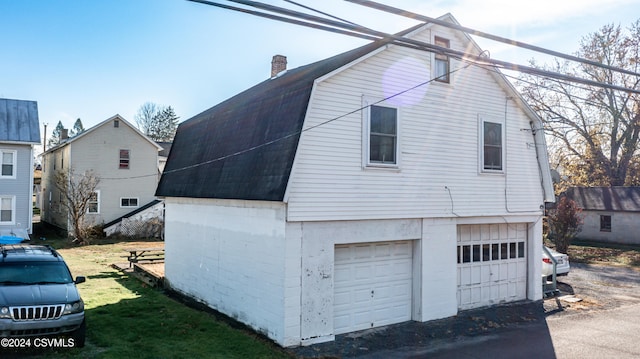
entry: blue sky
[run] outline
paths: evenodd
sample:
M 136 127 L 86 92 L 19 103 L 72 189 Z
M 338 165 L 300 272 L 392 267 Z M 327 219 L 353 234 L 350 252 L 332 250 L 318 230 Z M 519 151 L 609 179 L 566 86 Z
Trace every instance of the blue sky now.
M 118 113 L 134 124 L 134 116 L 140 106 L 146 101 L 173 106 L 182 121 L 269 77 L 271 57 L 276 53 L 288 56 L 288 67 L 293 68 L 334 55 L 366 43 L 362 40 L 254 17 L 183 0 L 0 0 L 0 32 L 3 38 L 0 53 L 0 97 L 38 101 L 41 124 L 48 124 L 48 133 L 60 121 L 69 128 L 79 117 L 88 128 Z M 523 2 L 510 0 L 430 0 L 377 0 L 435 18 L 449 12 L 464 26 L 566 53 L 574 53 L 582 37 L 610 23 L 626 27 L 640 18 L 640 0 L 594 0 L 542 0 Z M 297 1 L 381 31 L 396 32 L 416 24 L 412 20 L 368 9 L 339 0 Z M 482 48 L 490 51 L 492 58 L 525 64 L 532 57 L 543 63 L 545 58 L 537 54 L 480 38 L 475 38 Z M 271 4 L 292 7 L 281 0 L 263 1 Z

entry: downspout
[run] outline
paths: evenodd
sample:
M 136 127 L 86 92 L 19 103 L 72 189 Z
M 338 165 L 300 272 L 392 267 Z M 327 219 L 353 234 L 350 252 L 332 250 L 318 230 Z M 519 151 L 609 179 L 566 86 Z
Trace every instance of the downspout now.
M 549 161 L 545 136 L 543 122 L 536 114 L 535 118 L 535 122 L 531 120 L 530 124 L 534 140 L 536 155 L 541 177 L 541 184 L 543 191 L 543 199 L 545 203 L 555 203 L 556 199 L 553 184 L 549 167 Z

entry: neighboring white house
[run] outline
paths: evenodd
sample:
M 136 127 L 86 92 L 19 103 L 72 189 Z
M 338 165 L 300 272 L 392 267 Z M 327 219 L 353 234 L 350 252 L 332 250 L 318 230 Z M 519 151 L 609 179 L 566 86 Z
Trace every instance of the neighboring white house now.
M 575 201 L 578 206 L 582 209 L 581 214 L 583 223 L 581 229 L 575 238 L 586 240 L 630 244 L 640 244 L 640 187 L 628 187 L 617 186 L 613 187 L 571 187 L 563 195 Z
M 502 74 L 492 68 L 473 66 L 450 57 L 400 46 L 381 40 L 319 62 L 285 71 L 180 124 L 156 194 L 165 199 L 165 277 L 169 287 L 249 325 L 284 346 L 304 345 L 333 340 L 336 335 L 410 320 L 427 321 L 456 315 L 461 310 L 521 300 L 541 300 L 542 215 L 545 203 L 554 201 L 542 123 Z M 465 34 L 433 24 L 422 24 L 399 34 L 420 41 L 480 55 L 481 49 Z M 439 19 L 457 23 L 451 15 Z
M 71 138 L 64 138 L 62 143 L 48 150 L 43 154 L 42 165 L 42 192 L 41 219 L 46 222 L 68 230 L 72 229 L 67 210 L 62 204 L 63 196 L 54 184 L 55 171 L 72 171 L 79 175 L 91 170 L 101 180 L 89 206 L 85 219 L 90 224 L 104 224 L 135 210 L 155 200 L 154 192 L 158 181 L 158 153 L 162 148 L 119 115 L 116 115 Z
M 0 236 L 11 235 L 27 239 L 32 232 L 34 155 L 33 145 L 40 144 L 40 135 L 37 102 L 11 99 L 0 99 Z

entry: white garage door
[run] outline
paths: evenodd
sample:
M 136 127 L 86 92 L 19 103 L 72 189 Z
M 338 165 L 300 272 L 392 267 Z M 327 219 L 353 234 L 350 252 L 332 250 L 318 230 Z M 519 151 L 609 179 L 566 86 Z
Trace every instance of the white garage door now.
M 345 245 L 336 245 L 335 250 L 334 279 L 334 326 L 335 334 L 339 334 L 411 320 L 412 286 L 412 241 L 398 241 L 394 242 L 369 243 Z
M 501 224 L 463 225 L 458 226 L 457 240 L 458 272 L 457 276 L 458 286 L 458 308 L 467 309 L 526 299 L 527 263 L 526 247 L 527 235 L 527 223 Z

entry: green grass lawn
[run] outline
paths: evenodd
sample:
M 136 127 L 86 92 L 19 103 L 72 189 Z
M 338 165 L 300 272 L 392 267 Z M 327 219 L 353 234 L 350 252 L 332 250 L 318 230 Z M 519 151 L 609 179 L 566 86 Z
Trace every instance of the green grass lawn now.
M 110 267 L 114 262 L 127 262 L 121 256 L 126 255 L 125 246 L 130 243 L 95 240 L 91 245 L 78 247 L 70 246 L 66 240 L 49 240 L 41 242 L 50 244 L 57 248 L 67 262 L 74 276 L 83 275 L 87 277 L 87 282 L 77 285 L 85 302 L 87 325 L 87 342 L 85 348 L 61 349 L 36 354 L 37 357 L 68 358 L 291 358 L 286 352 L 268 340 L 248 330 L 234 329 L 228 319 L 219 319 L 213 314 L 191 308 L 171 298 L 161 290 L 149 287 L 134 277 L 130 277 Z M 155 244 L 140 242 L 140 246 Z

